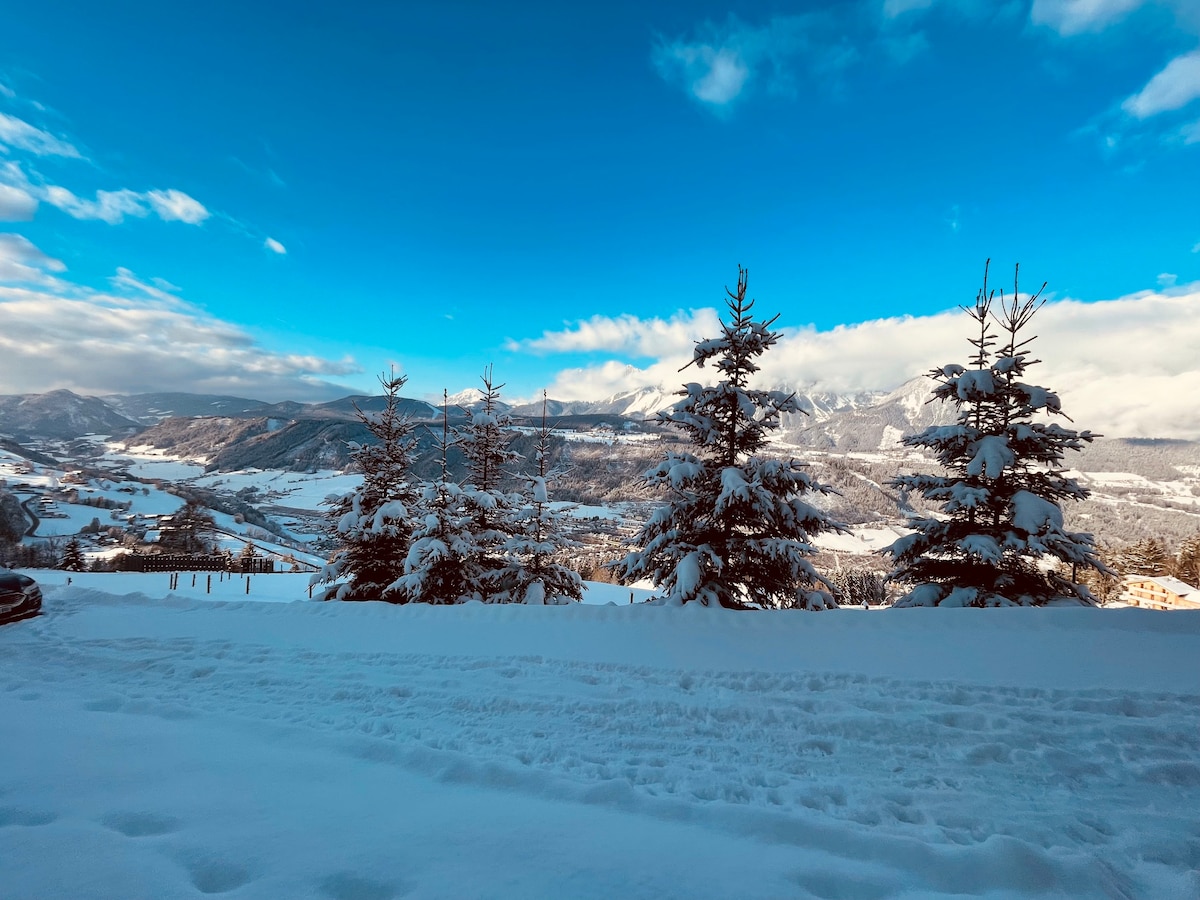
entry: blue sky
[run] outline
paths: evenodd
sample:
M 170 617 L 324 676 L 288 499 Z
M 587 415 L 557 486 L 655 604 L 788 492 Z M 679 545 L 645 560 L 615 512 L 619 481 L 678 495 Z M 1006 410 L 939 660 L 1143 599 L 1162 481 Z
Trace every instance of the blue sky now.
M 488 362 L 517 394 L 600 395 L 669 378 L 744 263 L 761 312 L 779 313 L 796 351 L 821 345 L 820 364 L 780 363 L 779 377 L 837 389 L 888 388 L 960 351 L 937 331 L 946 311 L 972 299 L 988 256 L 1007 283 L 1013 262 L 1054 294 L 1096 307 L 1085 331 L 1107 334 L 1106 302 L 1137 295 L 1193 297 L 1180 321 L 1200 309 L 1188 286 L 1200 279 L 1200 5 L 1191 0 L 848 0 L 832 3 L 480 3 L 326 4 L 292 3 L 86 4 L 46 1 L 8 6 L 0 34 L 0 348 L 0 391 L 197 389 L 269 398 L 317 399 L 373 387 L 373 375 L 395 361 L 408 373 L 414 396 L 468 387 Z M 880 322 L 900 316 L 930 323 L 930 345 L 900 348 Z M 856 367 L 831 350 L 872 333 L 880 339 L 864 357 L 888 356 L 891 366 Z M 1194 332 L 1175 339 L 1200 354 Z

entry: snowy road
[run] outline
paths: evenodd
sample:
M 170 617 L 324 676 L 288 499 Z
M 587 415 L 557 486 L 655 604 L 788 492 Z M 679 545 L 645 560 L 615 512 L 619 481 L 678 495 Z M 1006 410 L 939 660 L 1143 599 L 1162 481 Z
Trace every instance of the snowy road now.
M 1200 617 L 1132 611 L 977 611 L 742 615 L 623 607 L 568 609 L 400 609 L 378 605 L 214 603 L 117 597 L 76 588 L 50 588 L 47 616 L 0 634 L 0 897 L 326 897 L 342 900 L 393 897 L 1093 897 L 1200 897 L 1200 706 L 1195 663 Z

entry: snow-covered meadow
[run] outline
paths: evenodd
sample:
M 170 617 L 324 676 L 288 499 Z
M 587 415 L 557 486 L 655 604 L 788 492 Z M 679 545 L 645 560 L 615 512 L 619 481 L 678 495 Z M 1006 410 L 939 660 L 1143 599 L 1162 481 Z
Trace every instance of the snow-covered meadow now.
M 163 898 L 613 897 L 762 898 L 1100 897 L 1195 898 L 1200 883 L 1200 614 L 1088 609 L 911 610 L 747 613 L 628 604 L 627 590 L 591 586 L 591 600 L 610 597 L 621 605 L 432 607 L 253 601 L 304 595 L 299 576 L 255 576 L 248 602 L 237 579 L 205 598 L 185 579 L 172 597 L 166 576 L 37 574 L 45 577 L 46 615 L 0 629 L 0 891 L 5 900 L 90 897 Z

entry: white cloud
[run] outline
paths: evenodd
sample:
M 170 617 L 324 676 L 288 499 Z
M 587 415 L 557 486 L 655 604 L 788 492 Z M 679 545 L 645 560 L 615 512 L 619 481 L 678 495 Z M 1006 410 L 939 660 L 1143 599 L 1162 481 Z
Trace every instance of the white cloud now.
M 352 375 L 361 371 L 352 359 L 330 360 L 314 356 L 271 351 L 234 324 L 214 318 L 168 291 L 172 286 L 154 279 L 144 280 L 123 268 L 111 279 L 112 292 L 98 292 L 54 279 L 50 274 L 66 268 L 19 235 L 4 235 L 0 243 L 0 358 L 6 361 L 0 372 L 0 393 L 39 392 L 63 387 L 90 394 L 171 390 L 234 394 L 267 400 L 296 399 L 330 399 L 350 392 L 326 379 Z
M 1168 289 L 1176 286 L 1179 277 L 1173 273 L 1168 273 L 1164 272 L 1159 274 L 1156 279 L 1160 288 Z
M 1200 143 L 1200 119 L 1187 125 L 1180 131 L 1185 144 L 1191 144 Z
M 1191 248 L 1191 253 L 1200 253 L 1200 240 Z
M 1119 20 L 1132 11 L 1146 4 L 1147 0 L 1034 0 L 1030 13 L 1030 20 L 1035 24 L 1046 25 L 1064 36 L 1100 31 Z
M 101 220 L 111 224 L 119 224 L 126 216 L 145 217 L 153 213 L 165 221 L 181 221 L 188 224 L 199 224 L 211 215 L 199 201 L 178 190 L 139 192 L 126 189 L 115 191 L 98 190 L 95 201 L 78 197 L 69 190 L 61 186 L 51 185 L 44 188 L 43 199 L 75 218 L 83 220 Z
M 883 0 L 882 13 L 886 19 L 893 19 L 908 12 L 929 9 L 933 4 L 933 0 Z
M 660 47 L 655 55 L 655 63 L 663 77 L 672 81 L 682 81 L 687 92 L 702 102 L 716 106 L 723 106 L 738 98 L 750 75 L 750 68 L 736 48 L 707 44 L 688 44 L 677 42 L 668 46 Z
M 143 295 L 157 301 L 167 307 L 178 307 L 187 305 L 176 295 L 181 291 L 178 287 L 162 279 L 153 278 L 150 283 L 143 281 L 130 270 L 124 267 L 118 267 L 114 276 L 109 279 L 110 283 L 117 291 L 132 292 L 136 295 Z
M 17 186 L 0 183 L 0 221 L 31 221 L 38 206 L 38 201 L 28 192 Z
M 1174 58 L 1147 83 L 1141 91 L 1125 100 L 1121 107 L 1128 113 L 1139 119 L 1143 119 L 1168 111 L 1180 109 L 1200 97 L 1200 49 Z
M 749 75 L 749 69 L 737 52 L 724 48 L 717 50 L 706 46 L 698 48 L 681 48 L 678 52 L 685 65 L 690 68 L 698 65 L 703 74 L 692 82 L 691 89 L 696 98 L 704 102 L 721 105 L 731 102 L 741 91 Z
M 0 112 L 0 144 L 32 153 L 39 156 L 56 156 L 80 159 L 84 158 L 73 145 L 16 117 Z
M 47 285 L 54 285 L 59 281 L 48 273 L 64 272 L 66 268 L 64 263 L 45 254 L 24 236 L 11 233 L 0 233 L 0 283 Z
M 13 261 L 34 266 L 54 272 L 63 272 L 66 267 L 64 263 L 45 254 L 23 235 L 12 233 L 0 233 L 0 260 Z
M 281 255 L 286 255 L 287 251 L 284 245 L 273 238 L 268 237 L 264 243 L 265 248 L 270 250 L 275 253 Z
M 802 66 L 828 76 L 857 59 L 857 53 L 845 41 L 841 25 L 829 14 L 811 13 L 773 17 L 765 26 L 753 26 L 732 17 L 722 26 L 705 23 L 694 38 L 659 42 L 653 53 L 653 60 L 662 78 L 682 87 L 688 94 L 715 111 L 726 109 L 745 94 L 753 83 L 760 81 L 772 92 L 785 93 L 792 91 L 793 69 Z
M 141 201 L 141 194 L 130 190 L 108 191 L 99 190 L 95 201 L 86 200 L 78 197 L 69 190 L 60 186 L 50 185 L 45 188 L 43 197 L 45 201 L 67 213 L 77 219 L 97 219 L 113 224 L 121 223 L 127 215 L 142 217 L 148 214 L 148 209 Z
M 1036 356 L 1046 362 L 1031 370 L 1031 378 L 1060 392 L 1066 410 L 1080 426 L 1115 436 L 1144 436 L 1200 439 L 1200 409 L 1193 400 L 1200 387 L 1200 287 L 1199 283 L 1157 292 L 1145 292 L 1110 301 L 1089 303 L 1067 300 L 1048 303 L 1037 318 Z M 785 329 L 777 346 L 762 358 L 761 383 L 813 390 L 844 392 L 891 389 L 937 365 L 966 360 L 970 353 L 968 320 L 957 310 L 930 316 L 882 319 L 820 332 L 812 328 Z M 549 393 L 557 399 L 595 398 L 649 386 L 670 390 L 705 373 L 681 374 L 677 370 L 690 359 L 690 345 L 677 340 L 651 363 L 640 366 L 614 361 L 560 371 Z M 621 334 L 629 325 L 626 316 L 607 322 L 596 317 L 588 321 L 588 334 Z M 626 344 L 652 346 L 653 327 Z M 716 313 L 706 309 L 674 317 L 696 320 Z M 590 342 L 601 347 L 620 343 L 615 339 Z M 580 349 L 563 337 L 563 350 Z M 590 344 L 581 335 L 577 344 Z
M 143 195 L 158 216 L 165 221 L 179 221 L 189 224 L 198 224 L 209 217 L 210 213 L 201 203 L 185 193 L 174 189 L 164 191 L 152 190 Z
M 642 319 L 628 314 L 615 317 L 596 316 L 576 323 L 561 331 L 543 333 L 540 338 L 509 342 L 508 349 L 547 353 L 607 351 L 642 357 L 671 355 L 690 352 L 694 342 L 712 334 L 719 326 L 718 316 L 712 308 L 677 313 L 669 319 Z

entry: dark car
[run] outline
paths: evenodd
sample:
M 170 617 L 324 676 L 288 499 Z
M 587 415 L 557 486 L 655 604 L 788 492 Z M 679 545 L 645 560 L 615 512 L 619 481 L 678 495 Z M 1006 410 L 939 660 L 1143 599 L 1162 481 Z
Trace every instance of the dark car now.
M 0 625 L 35 616 L 40 613 L 42 605 L 42 592 L 36 581 L 29 577 L 0 567 Z

